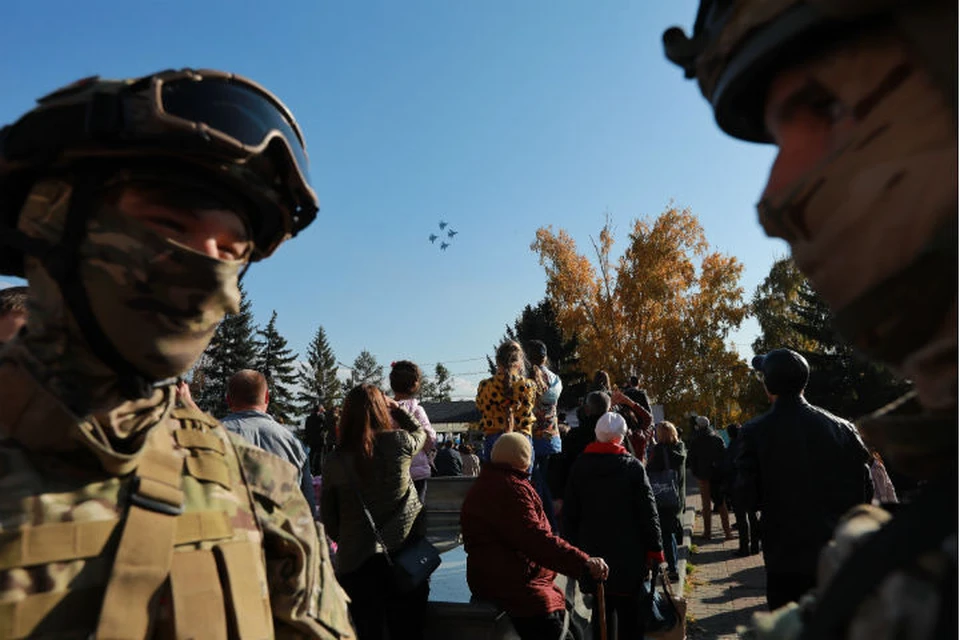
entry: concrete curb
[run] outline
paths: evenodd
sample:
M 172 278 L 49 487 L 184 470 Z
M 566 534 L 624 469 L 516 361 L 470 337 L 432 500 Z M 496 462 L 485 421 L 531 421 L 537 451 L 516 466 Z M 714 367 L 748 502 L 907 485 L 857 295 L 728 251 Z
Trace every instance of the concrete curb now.
M 678 553 L 677 570 L 679 577 L 677 584 L 678 586 L 678 595 L 683 595 L 687 571 L 687 562 L 691 554 L 690 549 L 692 541 L 692 536 L 695 514 L 695 508 L 688 505 L 680 516 L 683 533 L 682 543 L 678 548 Z
M 697 487 L 696 482 L 689 470 L 685 468 L 687 494 L 683 498 L 685 507 L 680 516 L 682 531 L 682 538 L 681 543 L 678 547 L 677 572 L 679 577 L 677 583 L 677 594 L 683 596 L 687 570 L 687 563 L 691 555 L 691 548 L 695 515 L 696 511 L 695 507 L 688 504 L 688 498 L 691 487 Z

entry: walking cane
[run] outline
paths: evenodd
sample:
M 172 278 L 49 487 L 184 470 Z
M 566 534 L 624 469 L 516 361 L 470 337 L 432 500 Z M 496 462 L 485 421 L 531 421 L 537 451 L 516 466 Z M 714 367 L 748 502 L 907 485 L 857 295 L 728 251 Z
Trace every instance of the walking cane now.
M 597 581 L 597 607 L 599 615 L 600 640 L 607 640 L 607 628 L 605 606 L 605 600 L 604 581 Z

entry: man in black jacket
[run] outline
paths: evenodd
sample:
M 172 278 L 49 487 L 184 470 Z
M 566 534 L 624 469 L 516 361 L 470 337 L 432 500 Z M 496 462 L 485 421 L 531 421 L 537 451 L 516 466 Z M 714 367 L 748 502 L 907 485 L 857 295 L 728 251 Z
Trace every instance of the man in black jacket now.
M 697 480 L 701 499 L 703 526 L 703 540 L 710 542 L 712 535 L 712 515 L 715 510 L 719 514 L 726 541 L 733 538 L 729 521 L 729 514 L 723 494 L 722 464 L 726 449 L 722 438 L 711 425 L 706 416 L 697 416 L 694 421 L 695 429 L 689 449 L 687 464 Z
M 629 377 L 629 384 L 623 389 L 623 393 L 632 400 L 636 402 L 646 410 L 647 412 L 652 414 L 652 411 L 648 396 L 644 390 L 639 387 L 639 377 L 635 375 Z
M 462 459 L 460 453 L 453 448 L 453 440 L 447 439 L 437 453 L 434 462 L 438 477 L 457 477 L 462 476 Z
M 737 476 L 735 489 L 741 508 L 761 511 L 761 535 L 767 578 L 767 600 L 771 610 L 795 600 L 815 586 L 817 562 L 820 551 L 829 540 L 841 516 L 853 506 L 870 500 L 868 463 L 869 454 L 852 424 L 808 403 L 802 395 L 809 377 L 809 365 L 801 355 L 789 349 L 777 349 L 753 359 L 753 367 L 762 374 L 764 384 L 773 404 L 768 412 L 744 425 L 739 437 L 743 441 L 736 462 Z
M 305 421 L 304 428 L 306 438 L 306 442 L 310 449 L 310 463 L 311 473 L 315 475 L 321 475 L 322 462 L 327 429 L 325 409 L 322 403 L 318 403 L 314 412 L 307 417 Z

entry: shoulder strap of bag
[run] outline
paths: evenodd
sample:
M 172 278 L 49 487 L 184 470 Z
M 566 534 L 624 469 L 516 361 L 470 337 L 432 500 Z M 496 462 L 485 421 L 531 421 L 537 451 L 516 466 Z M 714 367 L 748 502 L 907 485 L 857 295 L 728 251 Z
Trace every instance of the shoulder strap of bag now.
M 393 564 L 386 545 L 372 515 L 363 498 L 356 481 L 355 469 L 342 458 L 340 461 L 346 472 L 347 480 L 354 492 L 360 504 L 366 519 L 377 541 L 384 550 L 384 554 L 389 565 Z
M 936 549 L 950 532 L 956 530 L 956 519 L 950 516 L 950 507 L 957 503 L 957 487 L 954 478 L 948 478 L 946 482 L 941 481 L 919 495 L 915 502 L 907 506 L 885 526 L 874 534 L 853 552 L 817 599 L 817 607 L 809 623 L 803 629 L 801 640 L 811 640 L 835 637 L 842 634 L 863 599 L 893 571 L 906 565 L 924 553 Z
M 358 486 L 356 475 L 354 469 L 345 460 L 341 459 L 340 461 L 346 472 L 347 479 L 357 498 L 361 506 L 367 521 L 377 541 L 384 550 L 384 555 L 389 566 L 394 564 L 390 555 L 389 549 L 382 537 L 381 531 L 377 526 L 373 517 L 363 498 Z M 412 479 L 411 477 L 407 491 L 407 497 L 413 486 Z M 398 510 L 403 508 L 403 502 L 402 502 Z
M 156 596 L 169 575 L 177 529 L 177 516 L 183 513 L 184 495 L 181 487 L 183 460 L 175 451 L 172 432 L 168 421 L 164 420 L 151 431 L 147 438 L 139 464 L 134 474 L 127 515 L 104 598 L 95 637 L 116 640 L 147 638 L 151 622 L 152 606 L 157 600 Z

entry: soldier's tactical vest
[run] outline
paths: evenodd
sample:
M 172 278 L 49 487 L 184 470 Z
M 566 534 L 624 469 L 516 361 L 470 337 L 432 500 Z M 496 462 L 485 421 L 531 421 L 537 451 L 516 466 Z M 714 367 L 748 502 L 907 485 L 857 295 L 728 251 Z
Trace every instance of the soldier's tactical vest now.
M 215 420 L 194 410 L 174 409 L 171 418 L 151 430 L 134 473 L 122 478 L 94 472 L 94 466 L 77 467 L 75 458 L 35 455 L 12 446 L 0 446 L 0 638 L 52 637 L 61 638 L 194 638 L 208 640 L 275 637 L 270 604 L 270 592 L 263 548 L 263 528 L 257 513 L 281 508 L 290 497 L 277 492 L 297 491 L 296 469 L 263 451 L 235 442 Z M 292 566 L 287 569 L 307 575 L 301 595 L 310 618 L 317 618 L 323 572 Z M 305 554 L 323 553 L 320 561 L 330 562 L 323 548 Z M 271 474 L 259 473 L 258 456 L 264 456 L 261 467 Z

